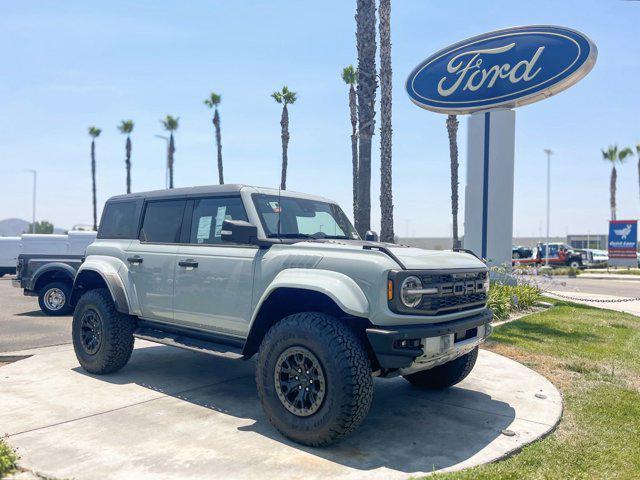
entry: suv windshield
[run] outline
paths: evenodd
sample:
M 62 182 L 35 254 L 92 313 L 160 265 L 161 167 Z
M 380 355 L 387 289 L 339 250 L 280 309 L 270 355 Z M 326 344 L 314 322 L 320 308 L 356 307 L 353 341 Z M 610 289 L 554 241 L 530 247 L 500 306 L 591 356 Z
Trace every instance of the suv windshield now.
M 360 239 L 357 233 L 342 210 L 337 205 L 320 201 L 275 195 L 255 194 L 253 200 L 268 238 L 284 238 L 347 239 Z

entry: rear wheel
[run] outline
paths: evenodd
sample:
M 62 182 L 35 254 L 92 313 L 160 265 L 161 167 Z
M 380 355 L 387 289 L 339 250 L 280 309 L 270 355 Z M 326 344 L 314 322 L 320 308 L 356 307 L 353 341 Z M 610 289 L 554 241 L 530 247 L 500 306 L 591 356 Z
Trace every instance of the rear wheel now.
M 52 282 L 41 288 L 38 294 L 38 300 L 40 308 L 45 314 L 52 316 L 66 315 L 72 310 L 69 302 L 71 294 L 71 287 L 68 283 L 60 282 Z
M 356 334 L 335 318 L 321 313 L 300 313 L 284 318 L 270 329 L 261 344 L 257 363 L 256 380 L 259 397 L 269 420 L 284 436 L 305 445 L 322 446 L 330 444 L 354 431 L 364 419 L 370 407 L 373 391 L 373 384 L 369 359 L 363 344 Z
M 574 269 L 579 269 L 581 266 L 581 262 L 577 261 L 578 260 L 574 260 L 570 262 L 570 267 Z
M 428 370 L 421 371 L 411 374 L 402 376 L 408 381 L 415 386 L 423 388 L 434 389 L 444 389 L 452 386 L 460 382 L 470 374 L 476 362 L 478 354 L 478 347 L 475 347 L 472 351 L 458 358 L 446 363 Z
M 75 309 L 72 326 L 72 334 L 74 349 L 77 358 L 81 366 L 90 373 L 99 374 L 111 373 L 119 370 L 126 365 L 132 353 L 134 342 L 133 332 L 135 328 L 135 317 L 118 312 L 108 290 L 109 289 L 96 289 L 88 292 L 81 297 Z

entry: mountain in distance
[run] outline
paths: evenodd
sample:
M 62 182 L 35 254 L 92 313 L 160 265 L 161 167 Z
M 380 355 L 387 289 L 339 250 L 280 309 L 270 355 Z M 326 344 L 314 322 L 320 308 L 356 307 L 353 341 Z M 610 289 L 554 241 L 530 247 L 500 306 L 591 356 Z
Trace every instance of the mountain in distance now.
M 0 220 L 0 236 L 18 236 L 27 231 L 31 222 L 22 219 L 14 218 L 10 218 L 8 219 Z M 59 228 L 54 227 L 54 234 L 61 234 L 65 233 L 65 229 Z

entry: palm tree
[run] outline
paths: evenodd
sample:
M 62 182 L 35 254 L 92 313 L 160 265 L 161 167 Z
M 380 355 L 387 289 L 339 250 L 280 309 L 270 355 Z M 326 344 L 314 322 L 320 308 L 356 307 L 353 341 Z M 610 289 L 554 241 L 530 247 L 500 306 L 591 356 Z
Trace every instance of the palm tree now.
M 125 161 L 126 169 L 126 190 L 127 194 L 131 193 L 131 153 L 132 147 L 130 137 L 130 135 L 133 130 L 134 126 L 134 122 L 131 120 L 122 120 L 120 124 L 117 128 L 122 134 L 126 134 L 126 143 L 125 147 L 126 155 Z
M 218 110 L 218 106 L 221 101 L 221 96 L 213 92 L 212 91 L 209 98 L 204 100 L 204 104 L 210 108 L 214 108 L 213 124 L 215 129 L 215 133 L 217 149 L 217 156 L 219 179 L 219 184 L 224 184 L 223 173 L 222 148 L 221 139 L 220 117 Z
M 358 119 L 357 114 L 357 98 L 355 86 L 358 80 L 358 72 L 351 64 L 343 69 L 342 76 L 343 81 L 349 86 L 349 101 L 350 117 L 352 128 L 351 140 L 352 162 L 353 188 L 353 210 L 355 219 L 357 209 L 358 177 L 358 140 L 357 123 Z
M 97 208 L 96 185 L 96 170 L 95 147 L 95 139 L 101 134 L 101 129 L 97 128 L 94 126 L 90 126 L 88 129 L 88 133 L 92 139 L 91 144 L 91 161 L 92 183 L 93 212 L 93 230 L 97 232 Z
M 459 165 L 458 160 L 457 133 L 459 122 L 457 119 L 456 115 L 447 115 L 446 125 L 448 134 L 450 151 L 451 188 L 451 204 L 453 223 L 453 248 L 456 249 L 461 247 L 458 232 L 458 174 L 458 169 Z
M 380 145 L 381 163 L 380 167 L 381 173 L 380 195 L 381 217 L 380 241 L 394 243 L 393 206 L 392 183 L 392 76 L 390 22 L 391 8 L 391 0 L 380 0 L 379 15 L 380 59 L 380 88 L 381 108 Z
M 170 189 L 174 188 L 173 176 L 174 172 L 174 160 L 175 146 L 173 132 L 177 130 L 179 126 L 179 117 L 172 117 L 171 115 L 167 115 L 164 119 L 160 120 L 165 130 L 170 131 L 170 136 L 169 143 L 167 151 L 167 163 L 169 170 L 169 187 Z
M 287 105 L 295 103 L 297 96 L 296 92 L 290 91 L 287 86 L 284 86 L 281 91 L 276 91 L 271 95 L 277 103 L 283 105 L 281 120 L 282 160 L 281 187 L 282 191 L 286 189 L 286 180 L 288 161 L 288 145 L 290 137 L 289 132 L 289 118 Z
M 375 130 L 375 99 L 377 86 L 376 71 L 376 11 L 375 0 L 357 0 L 356 15 L 356 40 L 358 56 L 358 83 L 357 87 L 358 105 L 359 140 L 358 157 L 358 198 L 357 213 L 355 217 L 355 227 L 362 237 L 370 227 L 370 221 L 371 201 L 370 196 L 372 140 Z
M 633 151 L 629 148 L 618 150 L 617 145 L 609 146 L 607 150 L 602 150 L 603 159 L 612 163 L 612 168 L 610 182 L 610 198 L 611 220 L 616 220 L 616 188 L 617 178 L 616 163 L 622 164 L 629 155 L 632 155 Z

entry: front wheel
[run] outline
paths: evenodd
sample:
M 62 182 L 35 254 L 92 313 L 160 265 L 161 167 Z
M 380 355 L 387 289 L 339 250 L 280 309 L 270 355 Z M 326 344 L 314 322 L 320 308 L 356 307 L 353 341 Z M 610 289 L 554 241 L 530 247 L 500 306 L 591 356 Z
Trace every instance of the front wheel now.
M 472 351 L 451 361 L 428 370 L 421 371 L 402 376 L 413 385 L 418 387 L 432 389 L 444 389 L 452 386 L 460 382 L 470 374 L 476 362 L 478 354 L 478 347 L 475 347 Z
M 52 282 L 41 288 L 38 294 L 38 300 L 40 308 L 44 313 L 50 316 L 58 316 L 68 314 L 71 309 L 70 303 L 71 291 L 71 287 L 68 283 L 60 282 Z
M 570 267 L 577 270 L 578 269 L 581 267 L 581 263 L 579 261 L 575 260 L 574 260 L 570 262 Z
M 298 313 L 282 319 L 270 329 L 261 344 L 257 361 L 256 380 L 259 397 L 269 420 L 283 435 L 301 444 L 313 446 L 325 446 L 353 432 L 364 419 L 371 405 L 373 390 L 373 384 L 369 359 L 362 341 L 345 325 L 335 318 L 321 313 Z
M 118 312 L 108 290 L 104 288 L 89 291 L 80 298 L 75 309 L 72 324 L 72 337 L 75 354 L 81 366 L 90 373 L 99 374 L 111 373 L 119 370 L 126 365 L 132 353 L 134 342 L 133 332 L 135 328 L 135 321 L 134 317 Z

